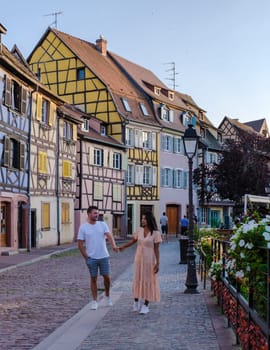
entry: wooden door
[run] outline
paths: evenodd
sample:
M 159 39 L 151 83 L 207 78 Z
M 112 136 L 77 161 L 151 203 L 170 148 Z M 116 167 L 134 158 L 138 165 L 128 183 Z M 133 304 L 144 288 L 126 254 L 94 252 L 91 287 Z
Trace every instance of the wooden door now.
M 2 202 L 1 204 L 0 211 L 0 226 L 1 224 L 0 231 L 0 247 L 6 247 L 7 245 L 7 204 Z
M 178 234 L 179 228 L 179 219 L 178 210 L 178 206 L 167 206 L 166 209 L 166 214 L 168 218 L 168 233 L 171 234 Z

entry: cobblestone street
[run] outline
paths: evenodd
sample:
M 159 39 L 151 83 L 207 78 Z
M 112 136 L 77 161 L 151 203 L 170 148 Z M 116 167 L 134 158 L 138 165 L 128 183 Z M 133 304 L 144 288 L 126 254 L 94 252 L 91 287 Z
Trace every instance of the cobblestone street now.
M 3 272 L 0 275 L 0 350 L 26 350 L 31 349 L 86 305 L 90 301 L 89 282 L 89 273 L 82 257 L 76 249 L 27 265 Z M 111 252 L 112 285 L 116 278 L 120 275 L 133 260 L 135 246 L 119 254 Z M 98 285 L 100 292 L 103 292 L 103 279 L 99 276 Z

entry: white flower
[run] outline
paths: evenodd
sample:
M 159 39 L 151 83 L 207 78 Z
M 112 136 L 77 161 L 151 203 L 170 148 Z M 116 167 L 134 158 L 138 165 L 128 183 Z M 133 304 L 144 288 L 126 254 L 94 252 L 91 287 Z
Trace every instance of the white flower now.
M 254 247 L 253 243 L 250 242 L 246 244 L 245 247 L 245 248 L 250 249 L 252 249 Z
M 242 252 L 241 251 L 240 256 L 242 259 L 245 258 L 245 254 Z
M 263 235 L 266 241 L 270 241 L 270 233 L 268 232 L 264 232 Z
M 251 271 L 251 269 L 249 265 L 246 266 L 246 271 L 249 272 Z
M 239 242 L 239 246 L 242 247 L 246 246 L 245 245 L 245 242 L 242 238 Z
M 236 275 L 236 278 L 242 279 L 244 277 L 244 273 L 241 269 L 240 271 L 237 271 L 235 275 Z
M 233 242 L 232 241 L 230 248 L 231 250 L 235 250 L 236 248 L 236 244 Z

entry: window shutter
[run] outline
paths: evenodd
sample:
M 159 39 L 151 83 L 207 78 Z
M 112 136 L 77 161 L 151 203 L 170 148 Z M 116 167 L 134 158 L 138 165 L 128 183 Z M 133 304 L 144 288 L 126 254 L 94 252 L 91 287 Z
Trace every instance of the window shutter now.
M 50 204 L 48 203 L 42 203 L 42 229 L 49 229 L 50 227 Z
M 24 143 L 20 143 L 20 169 L 23 169 L 21 170 L 25 169 L 25 145 Z
M 52 103 L 48 103 L 49 109 L 49 119 L 48 123 L 51 127 L 54 123 L 55 121 L 55 116 L 56 108 L 55 104 Z
M 94 148 L 93 147 L 89 147 L 89 164 L 92 165 L 94 164 Z
M 161 170 L 161 186 L 164 186 L 164 184 L 165 180 L 164 182 L 165 176 L 165 170 L 163 167 Z
M 65 160 L 63 160 L 62 169 L 62 175 L 63 177 L 67 177 L 68 175 L 68 162 Z
M 10 152 L 10 140 L 8 136 L 5 136 L 4 143 L 4 166 L 9 166 Z
M 5 77 L 5 105 L 10 107 L 11 105 L 11 79 L 6 76 Z
M 75 124 L 73 124 L 73 133 L 72 137 L 73 135 L 73 140 L 76 141 L 77 141 L 77 125 Z
M 47 173 L 47 154 L 44 152 L 40 151 L 39 154 L 38 168 L 38 172 L 45 174 Z
M 143 166 L 141 165 L 136 165 L 135 168 L 135 184 L 143 184 Z
M 157 185 L 157 167 L 153 167 L 152 170 L 152 185 L 155 186 Z
M 108 167 L 112 168 L 113 166 L 113 152 L 109 152 L 109 151 L 105 149 L 103 152 L 104 156 L 104 161 L 103 163 L 104 167 Z
M 122 154 L 121 157 L 121 169 L 123 170 L 127 170 L 128 162 L 128 158 L 126 153 L 124 154 Z
M 183 173 L 183 188 L 186 189 L 187 188 L 188 180 L 188 173 L 189 172 L 185 171 Z
M 24 116 L 26 114 L 27 104 L 27 89 L 23 87 L 22 86 L 22 91 L 21 106 L 21 111 Z
M 138 147 L 140 145 L 139 142 L 139 130 L 135 130 L 135 147 Z
M 164 119 L 163 115 L 164 113 L 164 108 L 165 110 L 164 105 L 162 105 L 160 109 L 160 119 Z
M 152 149 L 155 150 L 156 150 L 156 133 L 154 132 L 152 132 L 152 138 L 151 136 L 152 140 Z
M 169 136 L 169 151 L 172 152 L 173 152 L 173 137 Z
M 173 175 L 172 173 L 173 180 L 172 187 L 176 188 L 177 186 L 177 170 L 175 169 L 173 169 Z
M 174 121 L 174 110 L 169 110 L 169 121 L 172 122 Z
M 104 166 L 104 151 L 102 148 L 101 153 L 101 166 Z
M 39 121 L 41 121 L 42 111 L 42 96 L 38 94 L 37 93 L 37 98 L 36 102 L 37 100 L 36 107 L 36 119 Z

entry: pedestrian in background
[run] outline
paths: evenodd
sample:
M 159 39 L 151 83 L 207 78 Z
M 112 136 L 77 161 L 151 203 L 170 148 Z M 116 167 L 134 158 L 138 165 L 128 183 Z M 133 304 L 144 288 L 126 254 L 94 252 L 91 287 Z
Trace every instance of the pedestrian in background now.
M 103 276 L 104 282 L 106 301 L 107 306 L 112 306 L 112 302 L 110 296 L 110 269 L 109 254 L 106 243 L 106 238 L 108 239 L 114 251 L 119 251 L 115 243 L 113 236 L 109 231 L 107 224 L 103 221 L 98 221 L 99 214 L 98 207 L 94 206 L 90 206 L 87 211 L 88 221 L 80 225 L 77 238 L 78 242 L 78 247 L 87 264 L 90 274 L 90 287 L 92 294 L 93 300 L 91 303 L 91 309 L 94 310 L 98 309 L 97 286 L 98 271 Z
M 149 311 L 149 302 L 160 302 L 160 290 L 158 278 L 159 264 L 159 245 L 162 240 L 161 234 L 158 230 L 156 220 L 152 213 L 153 212 L 147 212 L 142 215 L 141 223 L 141 227 L 137 229 L 133 236 L 133 238 L 118 248 L 122 251 L 126 248 L 131 246 L 137 242 L 137 246 L 134 260 L 133 283 L 132 289 L 134 300 L 133 307 L 133 311 L 137 311 L 141 314 L 147 314 Z M 139 305 L 141 300 L 143 300 L 143 306 Z
M 185 214 L 184 216 L 181 220 L 180 222 L 181 228 L 181 235 L 187 235 L 187 233 L 189 222 Z
M 165 212 L 163 212 L 162 216 L 160 218 L 161 230 L 162 236 L 162 240 L 165 241 L 165 239 L 168 243 L 168 217 L 167 217 Z

